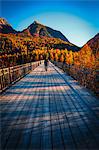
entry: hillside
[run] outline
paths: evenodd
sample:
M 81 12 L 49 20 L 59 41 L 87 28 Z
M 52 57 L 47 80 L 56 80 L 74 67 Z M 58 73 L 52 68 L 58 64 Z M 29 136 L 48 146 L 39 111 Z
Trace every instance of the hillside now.
M 96 35 L 91 39 L 81 48 L 80 48 L 73 44 L 69 42 L 66 38 L 63 40 L 61 39 L 63 35 L 58 31 L 52 29 L 41 24 L 37 22 L 35 22 L 29 26 L 29 27 L 21 32 L 18 32 L 13 29 L 5 20 L 1 19 L 0 26 L 2 29 L 0 35 L 0 68 L 5 67 L 24 64 L 24 63 L 36 61 L 44 59 L 47 57 L 52 61 L 61 62 L 63 65 L 63 62 L 66 63 L 66 68 L 64 68 L 64 70 L 76 79 L 83 85 L 91 89 L 96 93 L 97 93 L 98 69 L 99 63 L 98 58 L 99 60 L 99 33 Z
M 28 36 L 32 37 L 30 36 L 35 37 L 35 36 L 38 37 L 42 37 L 40 38 L 45 37 L 56 38 L 60 38 L 60 39 L 65 41 L 68 42 L 69 42 L 67 38 L 59 31 L 53 29 L 42 24 L 37 22 L 38 21 L 35 21 L 25 29 L 22 31 L 15 31 L 11 25 L 3 18 L 0 18 L 0 33 L 7 34 L 12 33 L 16 34 L 15 33 L 22 36 Z
M 35 21 L 26 29 L 25 29 L 21 32 L 20 33 L 20 34 L 29 35 L 27 36 L 31 36 L 44 37 L 42 36 L 53 38 L 60 38 L 60 39 L 65 41 L 68 42 L 70 42 L 68 40 L 60 31 L 54 30 L 53 29 L 41 24 L 42 23 L 38 23 L 37 21 Z
M 8 23 L 5 19 L 1 18 L 0 19 L 0 33 L 6 34 L 13 33 L 17 33 L 12 27 L 9 23 L 8 25 Z
M 84 45 L 81 49 L 82 53 L 84 50 L 85 52 L 89 50 L 92 51 L 92 52 L 95 56 L 99 51 L 99 33 L 97 34 Z
M 22 53 L 24 51 L 25 54 L 28 54 L 28 52 L 32 52 L 32 51 L 37 49 L 41 50 L 43 49 L 47 49 L 49 50 L 53 48 L 54 49 L 65 49 L 73 51 L 79 51 L 79 47 L 69 42 L 67 38 L 59 31 L 54 30 L 41 24 L 36 21 L 32 22 L 34 23 L 32 24 L 21 32 L 17 31 L 15 31 L 12 27 L 5 19 L 1 18 L 0 19 L 0 29 L 1 27 L 0 34 L 0 43 L 1 41 L 0 49 L 0 53 L 3 54 L 12 54 L 17 52 L 18 53 Z
M 24 37 L 18 34 L 0 34 L 0 43 L 1 41 L 0 48 L 0 53 L 3 54 L 7 54 L 20 53 L 24 52 L 26 54 L 29 52 L 31 52 L 38 49 L 40 50 L 45 49 L 45 50 L 58 49 L 65 49 L 74 51 L 78 51 L 79 49 L 80 48 L 68 42 L 66 42 L 60 39 L 55 38 L 43 37 L 45 38 L 37 37 L 30 37 L 26 36 Z

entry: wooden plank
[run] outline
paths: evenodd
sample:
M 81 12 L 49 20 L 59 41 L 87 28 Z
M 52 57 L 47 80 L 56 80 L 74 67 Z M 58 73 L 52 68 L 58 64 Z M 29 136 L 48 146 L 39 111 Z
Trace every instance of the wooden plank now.
M 39 85 L 38 87 L 38 93 L 37 97 L 38 103 L 36 110 L 34 121 L 34 126 L 31 131 L 30 140 L 29 150 L 30 149 L 40 149 L 41 145 L 42 131 L 42 113 L 43 109 L 42 111 L 43 107 L 43 99 L 42 90 L 40 90 Z M 43 77 L 42 79 L 43 73 L 42 75 L 43 69 L 40 75 L 40 84 L 39 84 L 41 88 L 42 89 L 43 85 Z M 44 95 L 44 92 L 43 93 Z
M 44 65 L 42 64 L 25 77 L 18 82 L 7 90 L 1 97 L 0 101 L 2 110 L 1 113 L 1 121 L 2 119 L 1 130 L 2 138 L 1 143 L 3 149 L 32 149 L 53 150 L 60 149 L 58 150 L 73 149 L 98 149 L 99 147 L 98 140 L 99 142 L 99 122 L 98 118 L 99 108 L 99 103 L 96 98 L 91 95 L 88 90 L 79 85 L 76 81 L 56 67 L 50 62 L 49 67 L 47 72 L 45 72 Z
M 10 113 L 10 116 L 7 116 L 8 120 L 10 119 L 12 122 L 11 123 L 13 124 L 9 125 L 12 127 L 10 128 L 7 127 L 3 129 L 7 129 L 5 131 L 6 135 L 5 136 L 3 132 L 2 131 L 3 136 L 2 137 L 6 138 L 4 139 L 6 140 L 2 139 L 3 143 L 4 141 L 7 142 L 8 140 L 6 139 L 9 139 L 9 142 L 12 142 L 14 142 L 13 143 L 9 143 L 11 144 L 8 143 L 8 145 L 12 146 L 12 149 L 14 145 L 15 147 L 15 142 L 17 142 L 17 140 L 16 140 L 13 141 L 14 135 L 16 139 L 18 138 L 16 137 L 20 135 L 19 134 L 17 130 L 16 131 L 16 126 L 18 125 L 15 125 L 19 123 L 17 122 L 21 120 L 20 114 L 21 115 L 23 110 L 22 109 L 24 109 L 25 105 L 26 101 L 27 103 L 27 98 L 25 97 L 24 96 L 25 93 L 25 96 L 28 91 L 28 88 L 27 90 L 23 88 L 22 94 L 18 94 L 20 95 L 19 99 L 19 103 L 20 102 L 18 106 L 13 109 L 12 113 Z M 12 117 L 14 117 L 13 114 L 14 113 L 17 112 L 17 117 L 15 118 Z M 18 87 L 20 91 L 20 87 L 18 85 Z M 20 111 L 16 111 L 19 109 L 20 109 Z M 12 105 L 13 107 L 13 104 L 11 100 Z M 16 97 L 14 100 L 16 101 Z M 24 87 L 24 83 L 23 86 L 21 87 Z M 31 84 L 31 82 L 28 83 Z M 26 100 L 23 99 L 24 97 L 25 99 Z M 11 137 L 11 141 L 10 138 L 9 137 Z M 5 142 L 4 144 L 6 145 Z M 14 119 L 14 121 L 12 120 Z M 26 83 L 26 80 L 25 81 Z M 21 110 L 20 108 L 21 107 Z M 9 110 L 8 111 L 9 113 Z
M 38 103 L 39 102 L 38 99 L 39 95 L 38 97 L 35 97 L 36 93 L 38 90 L 38 88 L 36 87 L 33 95 L 32 96 L 32 91 L 30 91 L 32 90 L 28 91 L 28 95 L 30 96 L 30 100 L 31 100 L 30 104 L 27 109 L 27 116 L 28 114 L 26 125 L 25 123 L 24 130 L 21 132 L 20 139 L 17 144 L 16 148 L 19 149 L 19 148 L 24 149 L 28 148 L 30 144 L 31 136 L 33 128 L 35 128 L 35 120 L 37 111 Z M 35 81 L 37 80 L 34 80 L 36 86 L 37 84 Z M 39 80 L 38 83 L 40 80 L 39 78 Z M 29 102 L 29 97 L 28 100 Z M 32 82 L 31 83 L 32 85 Z
M 87 143 L 88 146 L 88 143 L 90 148 L 94 148 L 97 147 L 98 143 L 97 145 L 96 139 L 93 135 L 95 130 L 97 131 L 95 132 L 98 136 L 97 132 L 99 128 L 99 125 L 97 129 L 95 125 L 95 128 L 92 127 L 91 129 L 89 125 L 87 121 L 86 123 L 86 119 L 83 119 L 82 116 L 81 112 L 85 115 L 83 116 L 89 120 L 90 118 L 90 113 L 89 116 L 86 116 L 86 112 L 85 114 L 86 110 L 88 113 L 89 111 L 85 104 L 83 104 L 82 108 L 80 105 L 81 101 L 82 103 L 81 99 L 78 98 L 72 90 L 73 89 L 67 90 L 66 90 L 67 94 L 68 92 L 68 97 L 67 101 L 69 98 L 69 103 L 71 109 L 72 103 L 73 103 L 74 107 L 73 109 L 73 106 L 71 110 L 70 108 L 70 112 L 72 112 L 75 107 L 76 109 L 76 116 L 77 114 L 82 121 L 83 126 L 80 125 L 81 126 L 79 126 L 78 127 L 82 133 L 83 134 L 85 134 L 82 136 L 85 136 L 85 139 L 83 140 L 80 139 L 80 143 L 81 141 L 87 141 L 85 142 L 84 143 L 88 142 Z M 96 120 L 97 123 L 97 120 L 95 119 L 95 115 L 94 118 L 93 116 L 94 120 Z M 94 130 L 93 133 L 90 131 Z M 73 102 L 74 99 L 75 96 L 75 101 Z M 78 143 L 79 139 L 79 137 L 77 141 Z M 78 101 L 80 100 L 80 104 Z M 91 117 L 91 121 L 93 120 Z M 80 120 L 78 124 L 79 125 L 80 122 Z M 88 128 L 87 131 L 86 130 L 87 127 Z M 84 144 L 82 142 L 82 144 L 83 146 Z M 94 122 L 93 125 L 91 126 L 94 126 Z M 84 128 L 85 130 L 83 131 Z M 74 120 L 73 118 L 72 120 Z M 86 127 L 85 129 L 85 127 L 86 125 Z M 81 135 L 80 137 L 82 137 Z M 80 145 L 81 147 L 81 143 Z M 77 135 L 76 136 L 77 138 Z
M 56 93 L 56 89 L 54 86 L 52 93 L 52 95 L 50 99 L 50 103 L 51 107 L 50 105 L 51 113 L 51 117 L 52 131 L 52 135 L 53 149 L 61 149 L 61 150 L 65 148 L 64 146 L 64 142 L 62 136 L 63 138 L 60 124 L 57 108 L 56 103 L 56 96 L 55 98 Z M 52 74 L 51 82 L 55 84 L 57 83 L 54 81 L 54 75 Z
M 43 102 L 43 113 L 42 111 L 43 115 L 43 118 L 42 119 L 43 123 L 42 128 L 42 132 L 41 145 L 41 149 L 45 150 L 50 149 L 52 149 L 51 133 L 51 121 L 50 110 L 50 106 L 49 102 L 50 104 L 49 100 L 50 101 L 49 97 L 50 93 L 48 85 L 50 86 L 51 85 L 50 80 L 49 76 L 48 78 L 47 76 L 50 74 L 48 73 L 45 74 L 45 79 L 43 79 L 43 83 L 44 81 L 45 83 L 46 84 L 42 85 L 46 87 L 46 90 L 44 90 L 44 95 L 43 99 L 44 97 Z

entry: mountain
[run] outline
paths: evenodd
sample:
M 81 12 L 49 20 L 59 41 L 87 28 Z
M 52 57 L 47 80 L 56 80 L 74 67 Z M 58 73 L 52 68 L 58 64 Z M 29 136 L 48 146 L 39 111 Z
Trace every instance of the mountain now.
M 0 18 L 0 33 L 6 34 L 11 33 L 17 33 L 12 27 L 9 23 L 8 25 L 8 23 L 4 18 Z
M 88 50 L 92 51 L 92 53 L 96 55 L 99 51 L 99 33 L 97 34 L 84 45 L 81 49 L 81 51 L 88 51 Z
M 25 29 L 20 33 L 22 34 L 29 35 L 27 36 L 32 36 L 43 37 L 43 36 L 55 38 L 60 38 L 60 39 L 65 41 L 68 42 L 70 41 L 59 31 L 53 29 L 44 25 L 43 25 L 36 21 L 35 21 L 29 26 L 27 26 L 29 27 Z
M 0 40 L 4 43 L 9 43 L 9 47 L 9 48 L 11 52 L 13 48 L 14 49 L 23 49 L 20 47 L 25 47 L 25 49 L 32 47 L 31 49 L 33 50 L 38 49 L 44 48 L 44 47 L 48 49 L 65 49 L 70 50 L 75 52 L 80 50 L 80 48 L 73 44 L 69 42 L 69 41 L 60 31 L 54 30 L 51 28 L 41 24 L 35 20 L 32 24 L 22 31 L 15 31 L 12 27 L 5 19 L 1 18 L 0 19 Z M 2 53 L 5 49 L 7 51 L 8 47 L 7 48 L 5 44 L 5 48 L 2 48 L 1 49 Z M 3 44 L 0 46 L 3 47 Z M 5 38 L 6 36 L 6 40 Z M 12 46 L 11 45 L 12 42 Z
M 15 31 L 12 27 L 4 18 L 0 18 L 0 33 L 6 34 L 11 33 L 18 33 L 19 35 L 26 36 L 30 36 L 35 37 L 33 36 L 41 37 L 45 37 L 56 38 L 60 38 L 61 40 L 65 40 L 63 41 L 69 42 L 69 40 L 59 31 L 55 30 L 40 23 L 36 21 L 35 21 L 29 26 L 27 28 L 20 32 L 19 31 Z

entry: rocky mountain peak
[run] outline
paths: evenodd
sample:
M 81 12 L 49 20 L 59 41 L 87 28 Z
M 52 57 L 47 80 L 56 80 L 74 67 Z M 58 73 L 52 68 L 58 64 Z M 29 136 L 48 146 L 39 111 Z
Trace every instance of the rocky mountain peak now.
M 3 18 L 0 18 L 0 25 L 9 25 L 7 21 Z

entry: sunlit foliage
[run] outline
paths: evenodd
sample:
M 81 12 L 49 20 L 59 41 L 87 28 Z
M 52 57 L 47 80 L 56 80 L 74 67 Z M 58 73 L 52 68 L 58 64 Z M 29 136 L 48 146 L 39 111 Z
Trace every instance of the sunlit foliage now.
M 98 45 L 95 41 L 95 47 L 94 49 L 93 44 L 91 48 L 87 43 L 81 50 L 77 51 L 75 51 L 75 47 L 71 43 L 65 42 L 59 39 L 54 38 L 42 37 L 44 38 L 36 37 L 24 37 L 17 35 L 13 34 L 9 34 L 5 35 L 1 34 L 0 39 L 0 66 L 1 68 L 8 67 L 25 63 L 30 62 L 41 60 L 47 58 L 50 60 L 58 62 L 62 62 L 62 63 L 67 65 L 69 69 L 69 73 L 78 80 L 79 80 L 79 82 L 88 87 L 92 87 L 92 89 L 95 89 L 96 87 L 97 81 L 96 83 L 97 78 L 97 74 L 99 65 L 99 50 L 97 47 L 99 46 L 99 42 Z

